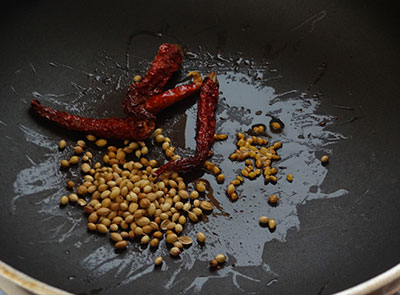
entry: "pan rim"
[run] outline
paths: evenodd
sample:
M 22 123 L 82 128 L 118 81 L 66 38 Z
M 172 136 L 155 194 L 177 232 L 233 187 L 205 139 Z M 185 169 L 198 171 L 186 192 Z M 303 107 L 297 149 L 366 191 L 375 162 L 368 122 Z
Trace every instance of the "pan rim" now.
M 391 294 L 396 291 L 400 290 L 400 263 L 385 272 L 355 286 L 332 295 L 368 295 Z M 33 278 L 12 267 L 0 260 L 0 276 L 33 293 L 39 295 L 73 295 L 73 294 Z

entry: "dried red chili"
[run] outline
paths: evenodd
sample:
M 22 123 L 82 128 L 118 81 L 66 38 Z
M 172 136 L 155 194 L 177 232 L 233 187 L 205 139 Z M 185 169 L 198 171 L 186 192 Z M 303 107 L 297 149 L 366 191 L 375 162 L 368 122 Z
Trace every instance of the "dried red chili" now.
M 42 106 L 38 100 L 32 100 L 31 105 L 34 111 L 41 116 L 61 126 L 71 130 L 82 131 L 91 133 L 100 137 L 120 139 L 134 139 L 141 140 L 149 137 L 155 126 L 154 121 L 149 121 L 137 120 L 133 117 L 121 118 L 107 118 L 101 119 L 87 118 L 69 114 L 68 112 L 59 111 L 47 106 Z
M 133 83 L 129 86 L 129 90 L 123 101 L 123 110 L 129 115 L 144 119 L 153 120 L 155 119 L 154 115 L 144 108 L 143 103 L 149 98 L 162 92 L 163 88 L 174 72 L 175 72 L 180 68 L 182 61 L 182 52 L 180 46 L 176 44 L 162 44 L 159 49 L 157 54 L 145 76 L 141 82 Z
M 159 168 L 155 173 L 159 175 L 166 171 L 170 171 L 185 172 L 190 170 L 195 167 L 202 165 L 207 158 L 211 155 L 211 147 L 214 141 L 214 134 L 216 122 L 215 109 L 218 101 L 219 89 L 216 73 L 212 72 L 205 78 L 200 91 L 200 97 L 198 101 L 197 121 L 196 148 L 195 155 L 190 158 L 186 158 L 170 161 Z
M 175 44 L 162 44 L 150 68 L 142 82 L 131 84 L 128 93 L 123 101 L 123 108 L 128 114 L 128 118 L 109 118 L 101 119 L 87 118 L 69 114 L 69 113 L 56 110 L 50 107 L 42 106 L 38 100 L 32 100 L 31 105 L 33 110 L 41 116 L 59 125 L 68 129 L 93 133 L 98 136 L 107 138 L 124 139 L 132 139 L 141 140 L 149 137 L 155 126 L 155 114 L 174 103 L 187 97 L 199 90 L 201 86 L 201 76 L 196 72 L 191 72 L 189 75 L 193 77 L 193 83 L 182 85 L 160 94 L 165 84 L 176 70 L 180 67 L 182 60 L 182 55 L 180 47 Z

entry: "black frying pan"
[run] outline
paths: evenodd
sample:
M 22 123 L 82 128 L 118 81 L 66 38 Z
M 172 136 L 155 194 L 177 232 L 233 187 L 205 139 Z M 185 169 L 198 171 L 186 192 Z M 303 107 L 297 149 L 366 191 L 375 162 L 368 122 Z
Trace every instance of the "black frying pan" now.
M 329 294 L 353 286 L 385 271 L 400 262 L 399 205 L 399 102 L 399 29 L 395 4 L 369 1 L 307 1 L 235 1 L 121 2 L 115 5 L 105 1 L 40 1 L 32 2 L 18 1 L 1 8 L 0 80 L 1 114 L 1 185 L 0 260 L 42 281 L 77 294 L 103 294 L 199 292 L 208 293 Z M 60 138 L 66 138 L 70 144 L 82 136 L 50 125 L 29 113 L 29 102 L 34 96 L 62 110 L 76 105 L 74 112 L 91 116 L 122 115 L 119 104 L 133 75 L 144 72 L 162 42 L 180 43 L 186 50 L 185 66 L 176 81 L 189 69 L 200 69 L 203 74 L 215 69 L 220 76 L 222 96 L 218 110 L 218 131 L 230 134 L 230 142 L 215 145 L 216 159 L 231 178 L 239 167 L 224 160 L 234 147 L 235 131 L 249 129 L 253 123 L 268 123 L 272 116 L 278 115 L 288 130 L 272 138 L 285 140 L 281 155 L 288 160 L 281 168 L 283 179 L 275 186 L 249 181 L 243 188 L 243 200 L 231 205 L 211 175 L 198 171 L 187 178 L 206 177 L 214 187 L 214 196 L 231 217 L 223 216 L 218 209 L 208 223 L 188 226 L 189 235 L 201 228 L 210 232 L 210 243 L 203 249 L 194 244 L 180 260 L 171 259 L 161 249 L 156 253 L 133 245 L 121 253 L 115 253 L 109 239 L 86 232 L 83 212 L 76 207 L 58 208 L 58 199 L 65 191 L 63 184 L 66 179 L 79 177 L 77 172 L 64 173 L 58 170 L 58 161 L 63 155 L 54 147 Z M 158 124 L 163 127 L 182 152 L 193 146 L 195 98 L 191 98 L 161 115 Z M 278 225 L 276 232 L 261 231 L 256 222 L 261 210 L 277 217 Z M 208 271 L 207 258 L 221 251 L 228 255 L 228 262 L 220 272 Z M 276 208 L 269 207 L 263 200 L 271 191 L 282 194 L 282 203 Z M 157 253 L 164 254 L 166 262 L 161 270 L 153 270 L 152 259 Z M 315 166 L 315 160 L 325 153 L 332 155 L 328 167 Z M 296 175 L 293 186 L 289 187 L 283 176 L 290 170 Z M 315 124 L 324 119 L 328 124 L 324 128 Z

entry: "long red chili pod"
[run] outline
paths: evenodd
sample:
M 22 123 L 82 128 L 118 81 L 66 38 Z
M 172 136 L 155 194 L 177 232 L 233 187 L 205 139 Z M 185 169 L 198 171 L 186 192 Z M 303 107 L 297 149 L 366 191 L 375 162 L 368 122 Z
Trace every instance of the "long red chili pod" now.
M 86 118 L 66 113 L 68 112 L 59 111 L 47 106 L 42 106 L 38 100 L 32 100 L 31 105 L 34 111 L 41 116 L 57 124 L 62 127 L 72 130 L 88 132 L 101 137 L 119 139 L 123 139 L 142 140 L 149 137 L 155 126 L 155 123 L 151 121 L 140 121 L 132 117 L 122 118 L 106 118 L 102 119 Z
M 181 85 L 154 96 L 150 98 L 144 103 L 143 107 L 152 114 L 156 114 L 162 110 L 167 108 L 170 106 L 199 91 L 202 85 L 202 80 L 201 75 L 197 72 L 191 72 L 187 75 L 193 77 L 193 82 L 189 84 Z
M 154 120 L 154 116 L 143 108 L 137 108 L 137 106 L 141 105 L 149 98 L 161 92 L 167 81 L 171 78 L 172 74 L 181 67 L 183 55 L 180 46 L 176 44 L 169 44 L 165 43 L 160 46 L 157 54 L 150 68 L 141 82 L 133 83 L 129 86 L 129 90 L 123 101 L 123 108 L 126 113 L 136 117 L 146 118 Z
M 219 89 L 216 73 L 212 72 L 205 78 L 200 91 L 200 97 L 198 101 L 197 122 L 196 145 L 196 151 L 194 156 L 190 158 L 186 158 L 170 161 L 159 168 L 154 174 L 159 175 L 166 171 L 186 172 L 194 168 L 203 164 L 206 159 L 210 156 L 211 148 L 214 141 L 214 134 L 216 122 L 215 109 L 218 101 Z

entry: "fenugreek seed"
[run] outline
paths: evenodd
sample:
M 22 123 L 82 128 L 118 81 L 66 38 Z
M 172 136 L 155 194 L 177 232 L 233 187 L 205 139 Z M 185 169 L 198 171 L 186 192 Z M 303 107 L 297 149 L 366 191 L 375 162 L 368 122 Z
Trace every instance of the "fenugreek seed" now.
M 92 223 L 88 223 L 88 225 L 87 226 L 90 231 L 95 231 L 97 227 L 96 228 L 96 224 Z
M 228 138 L 228 135 L 226 134 L 214 134 L 214 139 L 217 140 L 224 140 Z
M 68 196 L 70 202 L 77 202 L 79 198 L 77 194 L 73 193 Z
M 217 182 L 219 183 L 223 183 L 225 179 L 225 178 L 224 174 L 219 174 L 217 177 Z
M 231 181 L 231 185 L 232 183 L 235 187 L 236 186 L 240 185 L 240 181 L 237 179 L 233 179 L 235 180 Z
M 68 160 L 63 159 L 60 163 L 62 168 L 68 168 L 70 164 Z
M 275 219 L 270 219 L 268 223 L 268 227 L 272 230 L 274 230 L 276 227 L 276 223 Z
M 66 196 L 62 196 L 60 200 L 60 204 L 62 205 L 66 205 L 69 201 L 69 198 Z
M 213 205 L 210 202 L 206 201 L 202 201 L 200 204 L 200 208 L 206 211 L 211 211 L 213 209 Z
M 166 240 L 167 243 L 171 243 L 171 244 L 177 241 L 177 237 L 178 239 L 177 235 L 172 233 L 172 234 L 167 235 L 165 240 Z
M 203 184 L 205 183 L 201 181 L 197 183 L 196 186 L 196 190 L 199 192 L 205 192 L 206 188 L 205 184 Z
M 133 79 L 134 83 L 135 81 L 136 83 L 141 81 L 142 79 L 143 78 L 139 75 L 135 75 Z
M 292 174 L 288 174 L 287 176 L 287 180 L 290 182 L 294 181 L 293 180 L 293 175 Z
M 270 219 L 266 216 L 261 216 L 259 219 L 259 223 L 263 225 L 264 225 L 268 224 L 269 220 Z
M 58 145 L 60 149 L 64 149 L 66 146 L 66 141 L 64 140 L 60 140 L 58 144 Z
M 227 188 L 227 193 L 228 195 L 232 195 L 235 191 L 235 186 L 233 184 L 229 184 Z
M 108 228 L 103 224 L 99 223 L 101 224 L 96 224 L 96 228 L 98 232 L 102 233 L 106 233 L 108 232 Z
M 277 203 L 279 198 L 275 195 L 271 195 L 270 197 L 269 195 L 268 202 L 271 204 L 275 204 Z
M 270 177 L 269 175 L 269 180 L 273 182 L 277 182 L 277 178 L 275 176 L 271 175 Z
M 144 235 L 141 239 L 141 244 L 143 245 L 148 244 L 150 239 L 148 235 Z
M 230 197 L 232 201 L 236 201 L 238 198 L 238 197 L 237 193 L 233 193 Z
M 217 262 L 221 264 L 225 262 L 226 260 L 226 256 L 223 254 L 218 254 L 217 256 L 216 254 L 215 260 L 217 260 Z
M 197 237 L 198 242 L 203 243 L 206 241 L 206 237 L 204 233 L 200 232 L 198 232 L 196 237 Z
M 154 263 L 156 266 L 160 266 L 163 262 L 163 258 L 160 256 L 159 256 L 155 258 Z
M 113 241 L 118 242 L 123 240 L 122 236 L 118 233 L 114 232 L 112 232 L 111 234 L 110 232 L 110 237 Z
M 118 242 L 114 245 L 116 247 L 114 248 L 121 249 L 125 249 L 127 247 L 128 243 L 128 241 L 123 240 Z
M 325 155 L 321 157 L 321 162 L 323 163 L 327 163 L 329 160 L 329 156 L 327 155 Z
M 99 139 L 94 143 L 99 147 L 105 147 L 107 144 L 107 140 L 103 139 Z
M 181 252 L 181 250 L 177 247 L 172 247 L 170 250 L 170 254 L 173 256 L 178 256 Z
M 213 260 L 210 260 L 209 264 L 211 268 L 216 268 L 218 265 L 218 261 L 215 259 L 211 259 Z
M 282 147 L 282 143 L 281 142 L 277 142 L 273 144 L 273 148 L 276 149 L 278 149 Z
M 237 135 L 238 139 L 244 139 L 245 137 L 245 136 L 242 132 L 238 132 Z

